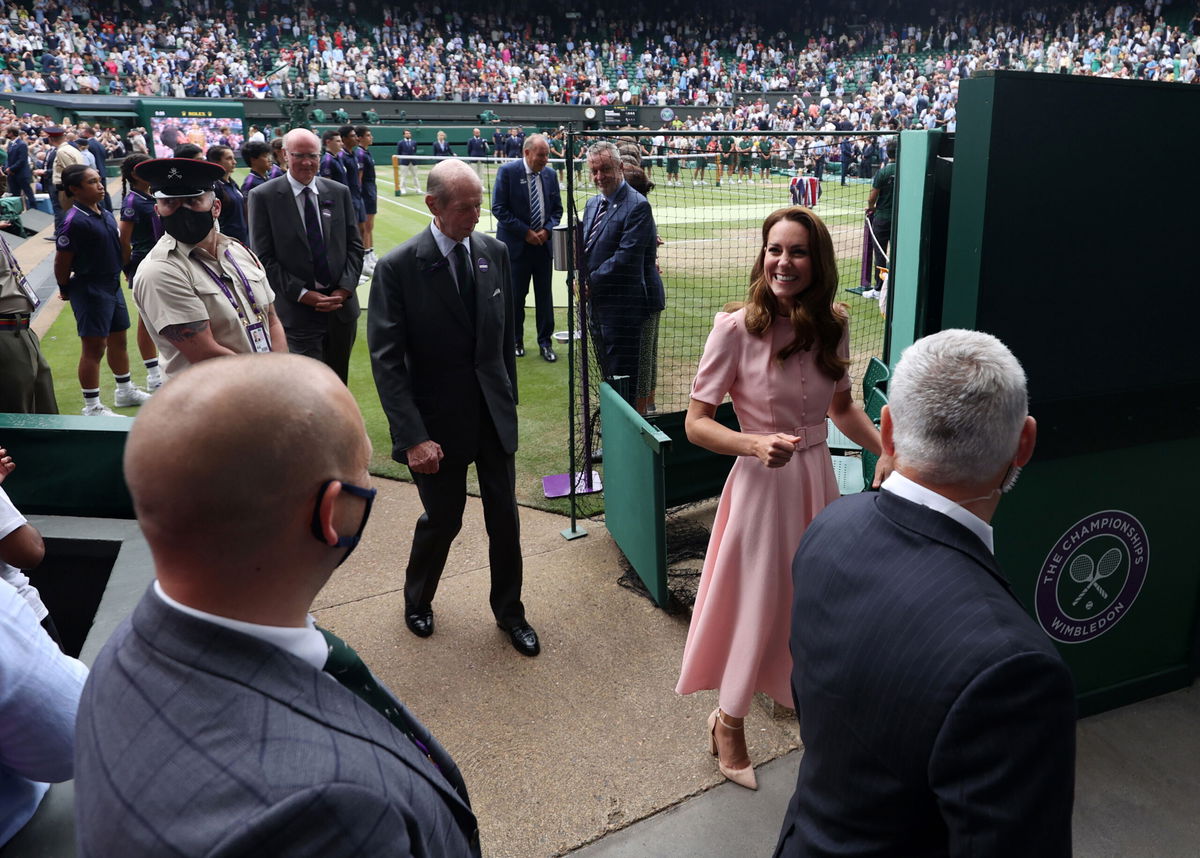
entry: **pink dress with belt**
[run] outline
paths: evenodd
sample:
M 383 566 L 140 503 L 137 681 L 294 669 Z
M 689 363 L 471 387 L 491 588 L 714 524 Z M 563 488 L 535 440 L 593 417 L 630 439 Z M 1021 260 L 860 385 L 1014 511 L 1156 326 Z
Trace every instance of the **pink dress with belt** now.
M 763 691 L 782 704 L 791 707 L 789 635 L 792 594 L 791 563 L 807 524 L 839 494 L 827 444 L 825 418 L 835 392 L 850 389 L 849 375 L 835 382 L 818 369 L 813 350 L 797 352 L 781 364 L 775 356 L 794 336 L 790 323 L 781 318 L 762 336 L 751 335 L 745 328 L 745 310 L 717 314 L 693 384 L 691 398 L 717 405 L 729 394 L 743 432 L 758 434 L 782 433 L 806 436 L 787 465 L 769 470 L 756 456 L 737 457 L 723 490 L 712 530 L 687 639 L 677 693 L 718 688 L 721 708 L 734 718 L 746 715 L 754 692 Z M 847 327 L 838 346 L 839 357 L 849 358 L 849 332 Z

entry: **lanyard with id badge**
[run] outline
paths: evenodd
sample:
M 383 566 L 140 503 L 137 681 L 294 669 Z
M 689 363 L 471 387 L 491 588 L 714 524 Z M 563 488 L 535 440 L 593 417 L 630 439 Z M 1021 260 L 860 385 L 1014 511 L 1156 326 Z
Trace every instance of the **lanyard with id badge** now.
M 15 278 L 19 289 L 31 304 L 33 310 L 37 310 L 41 302 L 37 297 L 28 280 L 6 241 L 0 236 L 0 247 L 10 270 Z
M 243 286 L 252 311 L 258 321 L 251 324 L 241 305 L 225 283 L 223 277 L 215 272 L 201 259 L 196 259 L 218 286 L 236 312 L 249 340 L 253 351 L 257 353 L 268 353 L 271 349 L 269 334 L 262 320 L 266 316 L 258 304 L 247 277 L 228 249 L 224 253 L 225 258 L 232 264 Z

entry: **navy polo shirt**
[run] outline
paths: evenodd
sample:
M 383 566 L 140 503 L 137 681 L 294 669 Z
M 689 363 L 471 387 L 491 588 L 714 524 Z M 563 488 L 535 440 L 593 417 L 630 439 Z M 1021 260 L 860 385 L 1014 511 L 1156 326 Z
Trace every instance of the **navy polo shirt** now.
M 249 237 L 245 211 L 245 199 L 233 180 L 223 180 L 219 183 L 222 196 L 221 209 L 219 220 L 222 234 L 226 235 L 239 241 L 244 245 L 249 245 Z
M 364 186 L 370 185 L 376 183 L 376 170 L 373 158 L 365 147 L 359 147 L 355 152 L 358 164 L 362 171 L 362 182 Z
M 131 239 L 132 252 L 131 261 L 146 256 L 162 234 L 161 225 L 156 226 L 155 199 L 134 190 L 128 193 L 122 203 L 120 221 L 134 224 Z
M 121 270 L 121 250 L 118 227 L 111 213 L 104 210 L 98 213 L 75 204 L 67 211 L 56 235 L 56 248 L 61 251 L 75 253 L 72 265 L 73 281 L 108 286 L 115 290 L 119 287 L 119 277 Z
M 350 192 L 352 199 L 362 199 L 362 192 L 358 174 L 358 161 L 354 154 L 343 150 L 338 156 L 342 163 L 343 169 L 346 177 L 344 182 L 347 186 Z
M 341 158 L 330 152 L 325 152 L 321 160 L 320 169 L 320 176 L 339 182 L 344 185 L 348 184 L 345 165 Z

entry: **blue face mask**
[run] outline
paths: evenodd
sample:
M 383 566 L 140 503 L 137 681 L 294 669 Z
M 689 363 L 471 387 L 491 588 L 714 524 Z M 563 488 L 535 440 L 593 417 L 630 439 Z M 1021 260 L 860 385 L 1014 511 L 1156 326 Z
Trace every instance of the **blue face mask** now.
M 368 520 L 377 491 L 373 488 L 366 488 L 343 482 L 341 486 L 342 490 L 365 500 L 365 508 L 358 529 L 352 537 L 339 536 L 336 546 L 346 548 L 346 552 L 338 562 L 338 566 L 342 565 L 349 557 L 360 541 Z M 319 489 L 313 514 L 311 528 L 314 537 L 322 543 L 326 543 L 320 523 L 320 506 L 325 493 L 334 480 L 327 480 Z

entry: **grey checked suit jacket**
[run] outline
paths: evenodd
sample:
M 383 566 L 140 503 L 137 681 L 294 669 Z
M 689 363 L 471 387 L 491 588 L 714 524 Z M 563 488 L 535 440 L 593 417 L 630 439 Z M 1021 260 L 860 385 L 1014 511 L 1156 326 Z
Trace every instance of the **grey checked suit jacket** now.
M 371 707 L 327 675 L 271 644 L 183 614 L 148 590 L 134 612 L 103 648 L 85 688 L 77 722 L 75 803 L 78 856 L 137 858 L 141 856 L 454 856 L 480 856 L 476 821 L 466 800 L 412 742 Z
M 428 227 L 380 259 L 374 272 L 369 303 L 367 332 L 375 383 L 390 426 L 394 460 L 406 463 L 406 449 L 429 439 L 441 445 L 447 460 L 473 461 L 479 441 L 481 409 L 486 408 L 506 454 L 517 450 L 517 391 L 512 287 L 508 251 L 501 242 L 477 230 L 470 235 L 471 254 L 476 283 L 476 326 L 472 330 L 450 268 Z
M 884 490 L 843 498 L 830 505 L 810 524 L 795 558 L 791 648 L 794 660 L 793 688 L 805 751 L 776 854 L 782 858 L 868 856 L 1007 858 L 1070 858 L 1074 774 L 1075 706 L 1071 674 L 1051 642 L 1016 599 L 991 554 L 977 536 L 949 517 Z
M 277 297 L 275 304 L 276 312 L 286 330 L 324 329 L 330 316 L 344 322 L 352 322 L 358 318 L 360 308 L 356 293 L 364 252 L 350 195 L 346 186 L 322 177 L 315 178 L 324 227 L 324 236 L 330 270 L 336 282 L 328 285 L 349 290 L 350 296 L 341 309 L 331 314 L 321 313 L 299 302 L 301 290 L 314 288 L 313 261 L 304 226 L 287 177 L 281 176 L 254 187 L 247 198 L 251 247 L 267 271 L 269 282 Z

